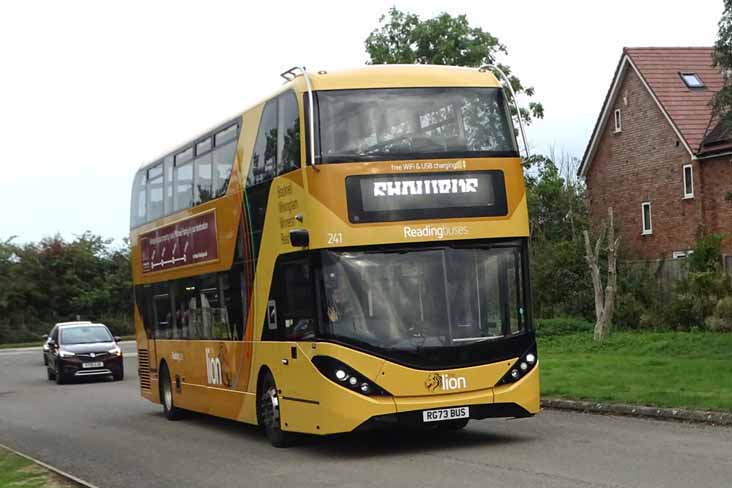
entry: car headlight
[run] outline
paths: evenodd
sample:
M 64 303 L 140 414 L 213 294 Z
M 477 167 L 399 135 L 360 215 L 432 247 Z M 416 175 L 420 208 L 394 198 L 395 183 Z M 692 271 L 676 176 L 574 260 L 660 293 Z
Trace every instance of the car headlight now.
M 122 355 L 122 351 L 120 347 L 118 346 L 116 346 L 111 349 L 107 352 L 109 353 L 116 356 L 120 356 Z
M 515 382 L 519 380 L 534 368 L 537 363 L 537 357 L 536 346 L 534 345 L 528 350 L 513 364 L 509 370 L 497 384 L 496 386 L 498 386 Z
M 317 369 L 325 376 L 335 383 L 343 387 L 368 396 L 386 396 L 390 395 L 389 393 L 353 369 L 342 362 L 334 358 L 326 356 L 316 356 L 312 360 Z
M 75 356 L 75 353 L 69 351 L 61 350 L 59 352 L 60 357 L 65 358 Z

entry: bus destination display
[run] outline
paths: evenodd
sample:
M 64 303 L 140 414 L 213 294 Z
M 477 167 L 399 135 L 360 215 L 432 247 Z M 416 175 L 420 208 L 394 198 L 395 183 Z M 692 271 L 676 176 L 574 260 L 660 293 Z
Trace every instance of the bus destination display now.
M 348 198 L 349 218 L 352 223 L 411 220 L 431 218 L 472 217 L 505 215 L 507 211 L 505 186 L 503 172 L 496 170 L 474 172 L 383 175 L 361 175 L 348 177 L 346 183 Z

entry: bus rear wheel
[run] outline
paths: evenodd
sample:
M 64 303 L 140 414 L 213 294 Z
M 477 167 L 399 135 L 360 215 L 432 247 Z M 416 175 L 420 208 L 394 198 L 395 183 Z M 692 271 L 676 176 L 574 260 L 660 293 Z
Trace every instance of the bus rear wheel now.
M 165 417 L 169 420 L 179 420 L 182 416 L 182 410 L 174 405 L 173 394 L 173 390 L 167 365 L 164 362 L 160 370 L 160 397 Z
M 290 446 L 295 438 L 293 433 L 281 431 L 280 401 L 277 388 L 274 379 L 270 373 L 266 373 L 262 380 L 262 385 L 258 405 L 259 417 L 260 423 L 263 427 L 266 435 L 272 446 L 280 448 Z

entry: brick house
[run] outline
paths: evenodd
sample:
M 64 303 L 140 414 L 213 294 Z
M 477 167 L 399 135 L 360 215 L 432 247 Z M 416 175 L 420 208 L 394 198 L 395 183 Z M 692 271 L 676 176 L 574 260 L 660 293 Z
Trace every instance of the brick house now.
M 667 259 L 683 257 L 694 245 L 699 236 L 705 233 L 732 232 L 732 143 L 720 137 L 715 127 L 709 102 L 725 81 L 721 72 L 712 66 L 712 48 L 625 48 L 579 169 L 587 184 L 591 222 L 594 227 L 607 217 L 607 208 L 613 206 L 616 223 L 626 255 L 646 259 Z

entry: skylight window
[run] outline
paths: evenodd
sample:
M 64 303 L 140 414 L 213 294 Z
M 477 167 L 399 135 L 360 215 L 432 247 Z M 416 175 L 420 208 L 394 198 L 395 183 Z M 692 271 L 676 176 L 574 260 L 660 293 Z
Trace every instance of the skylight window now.
M 679 73 L 682 79 L 688 88 L 702 88 L 705 86 L 704 84 L 696 73 L 689 72 L 685 73 Z

